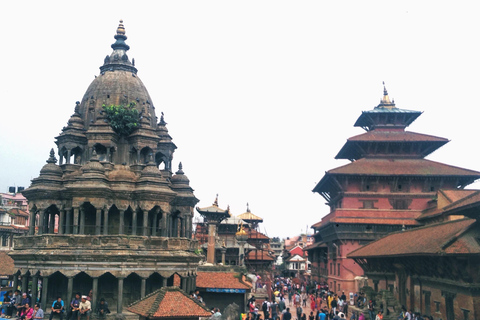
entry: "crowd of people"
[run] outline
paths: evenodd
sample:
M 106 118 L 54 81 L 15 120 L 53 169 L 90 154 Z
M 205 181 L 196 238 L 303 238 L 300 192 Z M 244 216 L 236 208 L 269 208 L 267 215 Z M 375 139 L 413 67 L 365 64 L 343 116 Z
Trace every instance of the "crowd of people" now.
M 39 303 L 28 293 L 21 294 L 19 290 L 9 291 L 3 295 L 2 312 L 1 317 L 6 319 L 33 320 L 39 320 L 44 318 L 44 311 Z M 57 297 L 49 307 L 51 309 L 50 312 L 49 320 L 53 320 L 54 317 L 58 317 L 61 320 L 79 320 L 83 318 L 90 320 L 90 315 L 92 311 L 92 307 L 91 302 L 93 294 L 92 289 L 87 296 L 77 292 L 67 307 L 61 297 Z M 98 303 L 96 312 L 99 317 L 103 317 L 110 313 L 107 302 L 102 298 Z

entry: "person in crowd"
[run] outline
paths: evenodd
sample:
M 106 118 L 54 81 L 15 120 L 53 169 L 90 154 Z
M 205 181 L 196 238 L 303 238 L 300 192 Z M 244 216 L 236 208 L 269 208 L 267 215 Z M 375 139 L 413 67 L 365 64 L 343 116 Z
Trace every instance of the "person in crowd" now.
M 292 316 L 290 312 L 290 308 L 287 308 L 284 314 L 283 315 L 283 319 L 281 320 L 291 320 L 292 318 Z
M 32 320 L 40 320 L 44 318 L 44 312 L 41 308 L 39 303 L 36 303 L 34 309 L 32 316 Z
M 32 320 L 33 312 L 34 312 L 33 308 L 30 307 L 29 303 L 26 303 L 22 308 L 21 312 L 20 313 L 20 317 L 19 315 L 20 320 Z
M 17 305 L 17 310 L 20 314 L 25 308 L 25 306 L 26 304 L 31 305 L 31 303 L 30 299 L 27 294 L 28 293 L 24 293 L 23 292 L 21 301 L 19 305 Z
M 383 320 L 383 316 L 382 311 L 378 311 L 377 316 L 376 314 L 375 320 Z
M 70 304 L 70 312 L 69 319 L 72 320 L 77 320 L 79 315 L 79 306 L 81 301 L 80 300 L 80 293 L 76 293 Z
M 60 319 L 61 320 L 63 320 L 64 308 L 64 302 L 61 297 L 57 297 L 57 299 L 52 303 L 50 317 L 49 315 L 49 320 L 52 320 L 54 315 L 58 315 Z
M 12 309 L 13 307 L 11 303 L 11 291 L 8 292 L 4 294 L 4 299 L 2 304 L 2 308 L 3 312 L 2 317 L 7 318 L 11 318 L 12 313 Z
M 97 313 L 100 318 L 102 318 L 106 316 L 106 315 L 110 313 L 110 311 L 108 307 L 108 303 L 106 302 L 104 298 L 101 298 L 97 309 Z
M 91 311 L 91 305 L 90 301 L 87 300 L 87 296 L 82 296 L 82 297 L 81 301 L 79 305 L 78 320 L 83 316 L 86 316 L 86 319 L 89 320 Z

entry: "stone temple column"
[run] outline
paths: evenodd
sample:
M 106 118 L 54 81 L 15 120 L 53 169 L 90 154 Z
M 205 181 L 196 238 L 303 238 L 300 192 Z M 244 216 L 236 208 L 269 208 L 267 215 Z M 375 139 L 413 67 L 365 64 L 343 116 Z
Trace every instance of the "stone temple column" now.
M 36 210 L 31 209 L 33 210 L 30 212 L 29 225 L 29 235 L 34 235 L 35 233 L 35 222 Z
M 72 232 L 72 224 L 71 226 L 72 218 L 72 209 L 67 209 L 66 212 L 65 230 L 65 234 L 71 234 Z
M 32 304 L 34 307 L 34 302 L 35 302 L 38 295 L 38 275 L 34 275 L 32 278 L 32 287 L 31 291 L 32 299 Z M 43 305 L 42 306 L 43 308 Z
M 38 235 L 42 235 L 44 230 L 44 220 L 45 210 L 40 210 L 39 217 L 38 231 Z
M 147 235 L 148 221 L 148 211 L 144 210 L 142 210 L 143 212 L 143 230 L 142 235 L 145 236 Z
M 137 210 L 133 210 L 132 217 L 132 235 L 136 235 L 137 233 L 137 212 L 138 214 Z
M 62 234 L 64 233 L 64 229 L 65 219 L 66 211 L 67 210 L 63 209 L 61 211 L 60 209 L 59 215 L 58 230 L 58 234 Z
M 151 236 L 156 236 L 157 230 L 156 232 L 157 226 L 157 214 L 155 211 L 153 214 L 153 221 L 151 233 Z
M 73 226 L 73 234 L 78 234 L 79 232 L 79 227 L 78 223 L 79 219 L 79 208 L 77 207 L 75 208 L 74 209 Z
M 97 306 L 98 288 L 98 277 L 94 277 L 92 283 L 92 292 L 93 294 L 91 304 L 92 304 L 91 307 L 92 310 L 95 311 Z
M 55 215 L 52 211 L 50 214 L 49 212 L 49 220 L 48 233 L 50 234 L 54 234 L 55 222 Z
M 96 210 L 96 218 L 95 233 L 96 235 L 100 235 L 101 233 L 101 221 L 102 209 L 98 208 Z
M 23 276 L 22 274 L 21 281 L 22 282 L 21 291 L 23 293 L 28 292 L 28 277 L 25 273 Z
M 80 209 L 80 221 L 79 234 L 85 234 L 85 210 L 82 206 Z
M 18 274 L 15 273 L 13 276 L 13 291 L 17 290 L 18 286 Z
M 42 286 L 42 294 L 41 305 L 42 307 L 47 306 L 47 302 L 48 284 L 48 277 L 43 277 Z
M 66 304 L 69 304 L 71 300 L 73 297 L 73 277 L 68 277 L 67 294 L 67 299 Z
M 120 216 L 119 227 L 119 231 L 118 233 L 123 235 L 124 233 L 124 218 L 125 210 L 120 210 Z
M 108 235 L 109 221 L 108 216 L 109 212 L 108 212 L 107 208 L 105 208 L 104 213 L 104 220 L 103 225 L 104 223 L 103 235 Z
M 215 264 L 215 241 L 217 228 L 217 224 L 211 221 L 208 225 L 208 235 L 207 256 L 207 263 Z
M 141 289 L 140 287 L 141 298 L 142 300 L 145 296 L 146 292 L 146 280 L 145 278 L 141 278 Z
M 118 278 L 118 290 L 117 307 L 117 313 L 120 314 L 121 314 L 123 310 L 123 305 L 122 307 L 123 301 L 123 278 Z

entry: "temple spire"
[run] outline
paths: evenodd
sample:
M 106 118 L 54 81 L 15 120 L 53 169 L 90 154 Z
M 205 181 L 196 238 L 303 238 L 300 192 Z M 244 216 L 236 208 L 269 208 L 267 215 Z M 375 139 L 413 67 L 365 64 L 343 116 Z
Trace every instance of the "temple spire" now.
M 51 163 L 55 164 L 57 162 L 57 158 L 56 160 L 54 149 L 52 148 L 50 151 L 49 157 L 47 161 L 45 162 L 50 163 Z
M 119 25 L 117 28 L 116 35 L 113 37 L 117 40 L 116 41 L 115 43 L 111 45 L 112 49 L 116 50 L 120 49 L 121 50 L 127 51 L 131 48 L 124 42 L 127 38 L 125 34 L 125 28 L 123 24 L 123 20 L 120 20 Z
M 249 208 L 249 203 L 247 203 L 247 212 L 251 212 Z
M 392 101 L 390 101 L 390 100 L 387 89 L 386 90 L 385 82 L 383 82 L 383 86 L 384 88 L 383 92 L 383 96 L 381 100 L 380 99 L 380 103 L 377 107 L 389 108 L 393 108 L 395 107 L 395 103 Z
M 216 194 L 216 197 L 214 202 L 213 205 L 214 206 L 218 207 L 218 194 Z

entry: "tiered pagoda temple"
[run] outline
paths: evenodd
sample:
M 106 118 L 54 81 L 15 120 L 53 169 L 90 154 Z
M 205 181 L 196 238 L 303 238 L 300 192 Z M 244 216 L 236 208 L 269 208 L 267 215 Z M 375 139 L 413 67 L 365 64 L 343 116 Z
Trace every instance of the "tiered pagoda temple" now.
M 24 194 L 29 200 L 31 222 L 28 236 L 16 238 L 12 255 L 15 265 L 15 286 L 21 281 L 22 292 L 31 290 L 34 297 L 41 297 L 42 306 L 47 306 L 58 296 L 69 302 L 75 292 L 87 293 L 93 291 L 93 310 L 99 298 L 105 298 L 113 311 L 121 313 L 123 307 L 162 287 L 174 285 L 174 278 L 181 278 L 181 288 L 187 291 L 194 290 L 197 266 L 200 258 L 195 252 L 198 243 L 192 239 L 192 226 L 193 208 L 198 201 L 180 164 L 175 175 L 171 171 L 173 154 L 176 148 L 167 130 L 163 115 L 157 121 L 154 104 L 138 75 L 133 59 L 128 58 L 125 30 L 121 20 L 116 33 L 113 52 L 105 57 L 100 73 L 91 83 L 81 101 L 77 102 L 74 113 L 55 141 L 58 147 L 59 165 L 53 148 L 45 165 Z M 113 123 L 103 106 L 130 106 L 139 113 L 138 123 L 125 121 L 135 129 L 129 134 L 113 130 Z M 41 293 L 36 290 L 41 282 Z
M 422 112 L 400 109 L 390 99 L 386 88 L 379 105 L 372 110 L 363 112 L 354 125 L 364 129 L 366 133 L 349 138 L 335 159 L 349 159 L 351 163 L 328 171 L 313 190 L 325 198 L 330 208 L 330 213 L 312 227 L 315 231 L 315 243 L 307 248 L 312 265 L 313 279 L 329 284 L 329 289 L 335 292 L 356 292 L 358 288 L 355 283 L 356 277 L 363 275 L 363 270 L 354 260 L 346 258 L 347 254 L 356 249 L 391 232 L 420 226 L 421 222 L 416 220 L 428 206 L 428 202 L 433 199 L 440 188 L 461 189 L 480 178 L 480 172 L 460 168 L 424 159 L 430 154 L 448 142 L 445 138 L 411 132 L 405 130 Z

